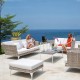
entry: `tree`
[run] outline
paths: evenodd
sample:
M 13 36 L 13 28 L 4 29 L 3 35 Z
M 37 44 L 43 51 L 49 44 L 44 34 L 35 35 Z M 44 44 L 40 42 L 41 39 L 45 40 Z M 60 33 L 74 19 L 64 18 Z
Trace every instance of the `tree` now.
M 7 15 L 7 16 L 3 18 L 1 16 L 0 20 L 1 30 L 1 34 L 0 39 L 3 40 L 8 38 L 8 39 L 12 36 L 12 32 L 20 32 L 21 34 L 25 33 L 28 29 L 28 26 L 27 25 L 25 26 L 21 29 L 17 29 L 15 30 L 16 27 L 18 27 L 18 25 L 22 24 L 22 22 L 16 21 L 12 21 L 12 19 L 16 16 L 14 15 Z
M 0 16 L 1 18 L 1 14 L 3 3 L 4 5 L 4 0 L 0 0 Z

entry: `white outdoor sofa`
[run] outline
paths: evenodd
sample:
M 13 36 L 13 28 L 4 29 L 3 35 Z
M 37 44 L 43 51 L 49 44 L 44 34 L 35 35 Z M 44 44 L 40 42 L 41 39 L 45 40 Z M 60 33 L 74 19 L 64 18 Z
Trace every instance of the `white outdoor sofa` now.
M 71 47 L 67 47 L 68 50 L 67 55 L 67 61 L 65 65 L 66 66 L 72 68 L 79 68 L 80 70 L 80 48 L 77 46 L 80 45 L 80 41 L 76 41 L 74 39 L 71 45 Z M 65 44 L 67 42 L 67 38 L 58 38 L 54 40 L 54 43 L 57 48 L 57 49 L 61 49 L 63 47 L 57 45 L 60 44 Z
M 62 50 L 62 46 L 59 46 L 59 44 L 66 44 L 67 40 L 67 38 L 56 38 L 54 41 L 54 45 L 58 50 Z M 77 41 L 73 40 L 71 46 L 72 47 L 66 47 L 68 50 L 76 47 L 77 45 L 74 43 Z
M 26 43 L 27 45 L 26 40 L 27 39 L 21 39 L 23 40 L 18 40 L 10 41 L 2 42 L 1 44 L 2 48 L 4 51 L 6 55 L 11 55 L 17 57 L 18 57 L 18 60 L 20 56 L 26 55 L 32 53 L 33 53 L 38 50 L 39 50 L 39 45 L 38 47 L 39 43 L 38 41 L 35 41 L 35 47 L 29 48 L 31 49 L 26 49 Z

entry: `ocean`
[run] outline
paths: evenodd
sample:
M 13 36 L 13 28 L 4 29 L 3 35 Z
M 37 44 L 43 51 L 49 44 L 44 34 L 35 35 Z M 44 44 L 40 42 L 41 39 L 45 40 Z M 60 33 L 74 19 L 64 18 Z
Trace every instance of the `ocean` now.
M 67 38 L 68 34 L 71 33 L 72 33 L 73 37 L 75 37 L 76 41 L 80 41 L 80 29 L 78 30 L 55 30 L 51 29 L 45 30 L 47 29 L 43 30 L 37 29 L 39 30 L 29 30 L 25 33 L 20 36 L 22 38 L 20 39 L 25 39 L 28 34 L 29 34 L 36 40 L 40 42 L 42 41 L 42 36 L 45 36 L 47 40 L 51 40 L 55 38 Z M 9 39 L 5 40 L 1 41 L 1 42 L 5 41 L 9 41 L 11 39 Z
M 31 34 L 32 37 L 36 40 L 40 41 L 41 43 L 42 39 L 42 36 L 44 36 L 49 40 L 51 40 L 55 38 L 67 38 L 67 37 L 70 32 L 73 36 L 73 38 L 74 36 L 77 41 L 80 41 L 80 30 L 54 30 L 50 29 L 46 30 L 47 29 L 43 30 L 29 30 L 25 33 L 21 35 L 21 38 L 24 39 L 26 38 L 27 34 Z

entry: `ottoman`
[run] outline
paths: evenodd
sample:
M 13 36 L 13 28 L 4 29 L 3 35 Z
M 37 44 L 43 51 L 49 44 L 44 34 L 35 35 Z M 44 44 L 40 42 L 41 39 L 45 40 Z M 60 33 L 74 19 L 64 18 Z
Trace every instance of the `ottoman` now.
M 22 58 L 24 59 L 20 59 L 9 63 L 10 74 L 11 74 L 11 70 L 16 70 L 20 72 L 30 73 L 31 77 L 31 80 L 33 80 L 33 73 L 37 71 L 38 69 L 43 68 L 43 61 L 41 60 L 36 60 L 30 59 L 26 59 Z

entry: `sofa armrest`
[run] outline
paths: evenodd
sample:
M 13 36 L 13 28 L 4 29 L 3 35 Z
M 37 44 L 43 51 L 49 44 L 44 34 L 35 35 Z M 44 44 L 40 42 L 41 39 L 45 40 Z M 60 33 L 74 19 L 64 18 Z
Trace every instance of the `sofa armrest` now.
M 6 55 L 17 55 L 17 49 L 16 45 L 13 45 L 9 44 L 11 45 L 5 44 L 1 44 L 1 46 Z
M 79 48 L 75 48 L 73 49 L 68 51 L 67 56 L 67 66 L 74 67 L 75 68 L 79 67 L 80 69 L 80 49 Z

